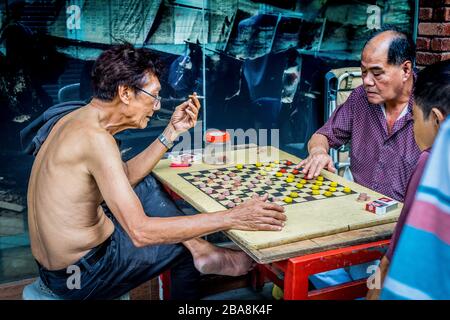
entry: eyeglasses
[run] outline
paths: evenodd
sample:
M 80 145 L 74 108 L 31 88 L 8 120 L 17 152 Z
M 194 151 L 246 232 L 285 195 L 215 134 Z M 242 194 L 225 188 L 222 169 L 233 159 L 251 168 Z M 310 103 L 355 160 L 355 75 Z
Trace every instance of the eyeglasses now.
M 161 97 L 159 96 L 154 95 L 147 91 L 141 88 L 137 87 L 135 87 L 137 90 L 141 91 L 150 96 L 154 98 L 155 100 L 155 106 L 159 104 L 161 101 Z

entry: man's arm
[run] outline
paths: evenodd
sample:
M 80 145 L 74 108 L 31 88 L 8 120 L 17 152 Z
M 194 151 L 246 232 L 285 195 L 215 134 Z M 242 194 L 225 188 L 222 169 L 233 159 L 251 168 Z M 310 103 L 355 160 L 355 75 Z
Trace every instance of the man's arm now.
M 153 169 L 167 151 L 168 149 L 157 139 L 140 153 L 125 163 L 123 163 L 123 166 L 129 181 L 132 187 L 136 186 L 139 182 L 143 180 Z M 172 141 L 174 141 L 178 135 L 176 133 L 174 128 L 169 124 L 163 132 L 166 138 Z
M 378 269 L 377 269 L 376 273 L 379 273 L 375 276 L 380 277 L 380 280 L 381 288 L 371 289 L 369 289 L 367 294 L 366 296 L 366 300 L 378 300 L 379 298 L 382 286 L 383 286 L 384 280 L 389 270 L 389 266 L 390 264 L 389 259 L 385 256 L 384 256 L 381 261 Z
M 124 168 L 131 185 L 134 186 L 147 176 L 167 151 L 167 148 L 157 139 L 152 144 L 139 154 L 125 163 Z M 195 94 L 189 97 L 191 98 L 176 108 L 169 124 L 163 132 L 166 138 L 173 142 L 178 136 L 180 134 L 195 126 L 197 119 L 199 110 L 201 106 Z
M 142 206 L 137 196 L 134 192 L 123 169 L 119 151 L 112 137 L 105 133 L 95 133 L 89 139 L 91 144 L 88 149 L 90 153 L 87 157 L 87 167 L 89 172 L 94 178 L 107 205 L 118 221 L 130 237 L 134 244 L 139 247 L 148 245 L 177 243 L 215 232 L 231 229 L 250 230 L 281 230 L 285 220 L 284 208 L 275 204 L 265 202 L 265 199 L 257 199 L 249 201 L 231 210 L 207 214 L 200 214 L 192 216 L 171 217 L 169 218 L 149 217 L 145 214 Z

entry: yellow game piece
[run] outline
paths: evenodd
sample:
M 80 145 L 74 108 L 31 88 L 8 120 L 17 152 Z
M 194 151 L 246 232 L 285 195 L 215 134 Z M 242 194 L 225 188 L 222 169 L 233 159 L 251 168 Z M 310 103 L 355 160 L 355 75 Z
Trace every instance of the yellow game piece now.
M 294 182 L 294 179 L 292 178 L 288 178 L 285 180 L 287 183 L 291 183 Z
M 268 172 L 272 171 L 272 168 L 269 166 L 264 169 Z
M 276 177 L 282 177 L 283 175 L 284 174 L 280 172 L 276 172 L 275 176 L 276 174 Z
M 312 194 L 315 195 L 320 195 L 320 190 L 312 190 Z
M 319 186 L 315 185 L 311 186 L 311 189 L 314 190 L 318 190 L 321 188 Z
M 346 193 L 351 193 L 351 189 L 348 187 L 344 187 L 343 191 Z
M 300 181 L 301 184 L 306 184 L 307 182 L 307 181 L 303 179 L 301 180 Z
M 292 203 L 293 199 L 290 197 L 285 197 L 283 201 L 287 203 Z
M 304 185 L 300 183 L 297 183 L 296 186 L 299 190 L 300 189 L 304 187 Z
M 297 198 L 299 196 L 297 192 L 291 192 L 290 195 L 291 198 Z
M 315 185 L 320 186 L 322 186 L 323 182 L 321 181 L 317 181 L 316 180 Z
M 243 165 L 241 164 L 237 164 L 236 167 L 238 169 L 243 169 Z
M 337 185 L 337 182 L 331 182 L 330 185 L 332 187 L 337 187 L 338 183 Z
M 327 191 L 332 192 L 336 192 L 336 188 L 335 187 L 331 187 L 327 189 L 329 190 Z
M 324 181 L 324 177 L 323 176 L 319 176 L 315 179 L 318 181 Z
M 275 160 L 274 162 L 275 164 L 279 164 L 280 163 L 279 160 Z
M 255 165 L 257 167 L 261 167 L 262 165 L 262 163 L 260 162 L 256 162 Z
M 261 170 L 259 173 L 259 174 L 263 176 L 267 175 L 266 171 Z
M 294 179 L 295 177 L 296 176 L 292 174 L 288 174 L 288 178 L 290 178 Z
M 273 168 L 277 166 L 276 165 L 275 163 L 271 163 L 270 166 L 271 167 Z
M 328 191 L 326 191 L 325 193 L 324 191 L 324 195 L 328 197 L 332 196 L 332 192 Z

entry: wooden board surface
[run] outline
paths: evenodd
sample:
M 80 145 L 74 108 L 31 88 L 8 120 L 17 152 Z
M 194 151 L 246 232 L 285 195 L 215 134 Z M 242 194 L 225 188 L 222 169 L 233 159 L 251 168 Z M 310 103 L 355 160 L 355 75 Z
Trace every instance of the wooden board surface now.
M 321 174 L 328 179 L 349 187 L 358 193 L 351 195 L 295 204 L 286 206 L 287 221 L 283 230 L 278 232 L 268 231 L 249 231 L 231 230 L 226 233 L 242 248 L 246 248 L 250 250 L 259 250 L 304 240 L 317 238 L 358 229 L 394 222 L 397 220 L 402 206 L 384 215 L 376 215 L 364 210 L 365 203 L 357 202 L 356 199 L 359 193 L 364 192 L 368 194 L 372 200 L 383 197 L 383 195 L 352 182 L 350 182 L 339 176 L 323 170 Z M 251 164 L 259 161 L 264 162 L 285 159 L 298 163 L 301 159 L 272 147 L 252 148 L 233 151 L 229 163 L 225 165 L 210 165 L 202 163 L 196 164 L 188 168 L 169 168 L 170 163 L 167 159 L 160 161 L 153 171 L 156 177 L 184 199 L 200 212 L 213 212 L 227 209 L 225 207 L 183 178 L 179 176 L 179 173 L 228 167 L 237 163 Z

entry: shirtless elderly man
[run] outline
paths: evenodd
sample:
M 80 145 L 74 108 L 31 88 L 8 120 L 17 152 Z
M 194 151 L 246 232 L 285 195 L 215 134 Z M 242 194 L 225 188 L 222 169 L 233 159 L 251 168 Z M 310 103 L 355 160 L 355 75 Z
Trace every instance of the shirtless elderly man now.
M 134 158 L 123 163 L 113 135 L 128 128 L 145 128 L 150 118 L 160 107 L 159 64 L 149 50 L 125 44 L 115 46 L 101 54 L 94 65 L 93 80 L 94 97 L 90 103 L 69 113 L 56 122 L 37 153 L 30 177 L 28 193 L 29 225 L 32 252 L 38 264 L 41 279 L 55 294 L 65 299 L 110 299 L 118 297 L 170 267 L 172 271 L 172 299 L 198 299 L 197 284 L 200 272 L 237 276 L 247 273 L 252 265 L 251 259 L 243 252 L 216 247 L 199 237 L 227 229 L 253 230 L 281 230 L 286 219 L 281 206 L 266 202 L 267 198 L 254 199 L 232 209 L 213 213 L 185 216 L 161 189 L 161 185 L 149 174 L 179 134 L 194 127 L 201 106 L 195 95 L 175 109 L 169 124 L 160 137 Z M 79 287 L 67 286 L 73 270 L 79 270 Z

